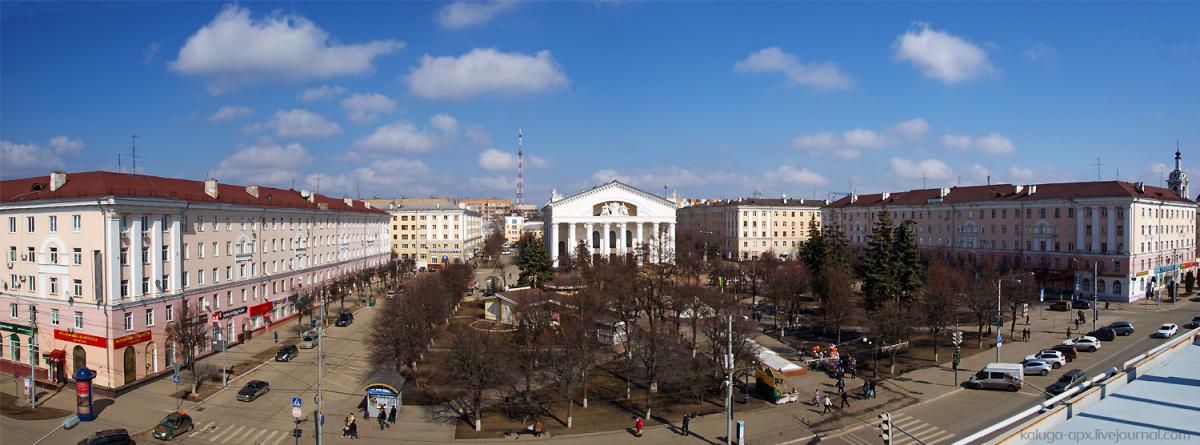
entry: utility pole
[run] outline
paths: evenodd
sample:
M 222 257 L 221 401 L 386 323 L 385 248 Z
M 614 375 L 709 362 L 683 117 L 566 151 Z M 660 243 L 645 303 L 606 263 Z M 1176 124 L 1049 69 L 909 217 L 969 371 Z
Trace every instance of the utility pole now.
M 228 336 L 226 328 L 221 328 L 221 348 L 222 366 L 221 370 L 223 387 L 228 388 L 227 356 Z
M 323 367 L 323 355 L 322 351 L 324 323 L 326 320 L 325 295 L 324 288 L 318 293 L 320 300 L 320 307 L 319 311 L 321 316 L 320 322 L 317 325 L 317 350 L 318 354 L 317 367 L 318 375 L 316 401 L 317 406 L 315 420 L 316 441 L 317 445 L 322 445 L 323 414 L 322 409 L 323 400 L 322 391 Z
M 726 438 L 726 445 L 731 445 L 733 432 L 732 382 L 733 368 L 732 337 L 732 316 L 727 316 L 727 350 L 724 358 L 726 373 L 726 414 L 727 431 Z
M 29 344 L 29 349 L 30 369 L 31 373 L 29 378 L 30 386 L 30 405 L 31 409 L 36 410 L 37 401 L 36 392 L 36 356 L 38 352 L 38 334 L 36 318 L 37 310 L 35 305 L 29 304 L 29 320 L 31 332 Z

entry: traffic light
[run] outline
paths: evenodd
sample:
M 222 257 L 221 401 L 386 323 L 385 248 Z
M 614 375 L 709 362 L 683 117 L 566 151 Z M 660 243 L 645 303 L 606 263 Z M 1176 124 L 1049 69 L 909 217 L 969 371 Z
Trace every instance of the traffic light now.
M 960 345 L 962 342 L 962 332 L 960 331 L 954 331 L 952 334 L 952 340 L 954 345 Z
M 1022 316 L 1024 317 L 1028 317 L 1029 315 L 1029 307 L 1028 303 L 1023 303 L 1022 306 Z
M 879 427 L 881 431 L 880 437 L 883 439 L 883 445 L 892 445 L 892 422 L 891 413 L 885 412 L 879 415 L 881 419 L 881 423 Z

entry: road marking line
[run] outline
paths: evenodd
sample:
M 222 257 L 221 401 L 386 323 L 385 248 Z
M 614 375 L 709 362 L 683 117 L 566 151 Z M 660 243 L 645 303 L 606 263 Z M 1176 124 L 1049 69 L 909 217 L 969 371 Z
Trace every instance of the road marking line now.
M 875 445 L 862 438 L 855 436 L 851 434 L 847 434 L 840 437 L 839 438 L 853 445 Z
M 215 436 L 207 440 L 211 441 L 216 442 L 221 438 L 231 431 L 235 427 L 231 425 L 227 428 L 223 430 Z M 220 426 L 217 427 L 220 428 Z
M 207 431 L 216 423 L 212 421 L 211 420 L 208 424 L 201 428 L 197 429 L 189 434 L 190 435 L 186 436 L 190 438 Z
M 265 444 L 271 442 L 272 440 L 280 431 L 270 431 L 270 434 L 265 437 L 262 441 L 258 442 L 258 444 Z
M 942 431 L 937 434 L 929 437 L 931 439 L 924 441 L 928 444 L 931 445 L 935 443 L 944 441 L 953 438 L 955 435 L 946 431 Z
M 285 433 L 279 436 L 279 438 L 274 441 L 271 445 L 277 445 L 281 442 L 282 442 L 284 438 L 288 437 L 291 434 Z
M 938 428 L 931 425 L 925 424 L 917 425 L 906 428 L 902 427 L 906 432 L 914 436 L 921 437 L 928 434 L 936 432 Z
M 252 433 L 257 430 L 257 429 L 253 427 L 249 427 L 249 429 L 247 429 L 245 433 L 238 437 L 237 442 L 238 443 L 243 443 L 244 439 Z M 234 436 L 229 436 L 231 440 L 235 435 L 236 437 L 236 432 Z
M 222 444 L 227 443 L 231 439 L 239 434 L 242 430 L 246 428 L 245 426 L 240 426 L 221 441 Z M 231 425 L 230 430 L 233 430 L 233 427 Z M 214 438 L 213 441 L 217 441 Z
M 265 429 L 262 429 L 256 434 L 254 436 L 251 440 L 252 443 L 259 443 L 258 440 L 261 436 L 269 431 L 269 430 Z

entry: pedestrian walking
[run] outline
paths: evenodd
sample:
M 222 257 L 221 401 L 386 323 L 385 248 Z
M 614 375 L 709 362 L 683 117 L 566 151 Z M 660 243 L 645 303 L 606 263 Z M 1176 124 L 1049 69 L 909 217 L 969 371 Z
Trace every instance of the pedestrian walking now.
M 838 379 L 835 386 L 839 391 L 840 392 L 844 392 L 845 385 L 844 380 L 840 379 Z
M 274 343 L 278 344 L 278 339 L 279 339 L 278 335 L 278 331 L 273 331 L 273 337 Z
M 348 427 L 348 431 L 350 438 L 354 439 L 358 439 L 357 429 L 357 425 L 356 421 L 352 418 Z
M 638 438 L 643 436 L 643 428 L 644 424 L 643 420 L 640 416 L 635 419 L 635 434 Z
M 819 389 L 814 391 L 813 403 L 814 407 L 821 405 L 820 404 L 820 391 Z
M 832 404 L 831 400 L 827 395 L 824 399 L 824 410 L 822 414 L 831 412 Z
M 1067 338 L 1070 339 L 1071 337 L 1071 326 L 1067 326 L 1066 333 Z
M 689 413 L 685 413 L 682 419 L 682 435 L 686 437 L 690 435 L 690 431 L 689 428 L 690 424 L 690 420 L 693 415 Z
M 349 437 L 349 429 L 351 422 L 352 417 L 347 417 L 345 418 L 343 427 L 342 432 L 342 437 Z
M 1105 301 L 1105 304 L 1104 309 L 1106 310 L 1110 309 L 1110 303 L 1109 301 Z
M 396 406 L 392 405 L 388 415 L 388 421 L 393 424 L 396 422 L 397 410 Z
M 849 398 L 847 393 L 843 391 L 841 394 L 841 408 L 845 408 L 849 405 L 848 401 L 848 397 Z
M 381 430 L 388 428 L 387 419 L 387 411 L 386 406 L 381 404 L 379 408 L 378 421 L 380 429 Z
M 864 380 L 862 390 L 862 398 L 864 399 L 868 399 L 870 395 L 870 381 L 868 380 Z

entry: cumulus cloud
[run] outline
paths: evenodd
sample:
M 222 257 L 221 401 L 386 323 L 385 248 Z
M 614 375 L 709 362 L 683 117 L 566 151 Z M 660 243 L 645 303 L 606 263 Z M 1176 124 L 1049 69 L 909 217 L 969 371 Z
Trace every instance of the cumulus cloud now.
M 376 93 L 365 93 L 353 95 L 342 100 L 341 105 L 347 111 L 349 121 L 356 123 L 364 123 L 374 121 L 380 114 L 392 112 L 397 106 L 395 101 L 382 94 Z
M 890 162 L 892 172 L 899 177 L 910 179 L 919 179 L 924 178 L 930 180 L 937 181 L 950 179 L 954 176 L 954 172 L 947 164 L 940 160 L 936 159 L 927 159 L 919 161 L 914 161 L 902 158 L 892 158 Z
M 245 84 L 277 80 L 297 81 L 367 73 L 372 71 L 375 58 L 395 51 L 404 46 L 403 42 L 392 40 L 379 40 L 355 44 L 340 44 L 333 42 L 328 33 L 304 17 L 292 14 L 275 13 L 257 20 L 252 19 L 249 9 L 234 5 L 226 7 L 210 22 L 188 38 L 175 59 L 169 63 L 169 68 L 181 74 L 211 77 L 210 91 L 217 93 Z
M 983 153 L 995 155 L 1010 155 L 1016 152 L 1016 146 L 1011 140 L 999 133 L 994 132 L 984 136 L 974 137 L 963 135 L 953 135 L 947 134 L 942 137 L 942 142 L 944 146 L 962 151 L 975 150 Z
M 792 140 L 792 146 L 797 149 L 818 154 L 825 153 L 831 153 L 847 159 L 855 159 L 865 150 L 880 149 L 894 147 L 906 142 L 911 142 L 921 140 L 929 127 L 928 122 L 920 118 L 914 118 L 896 124 L 885 130 L 853 129 L 837 134 L 827 131 L 798 136 Z
M 7 179 L 20 178 L 47 174 L 51 170 L 64 168 L 65 162 L 52 150 L 45 149 L 36 144 L 17 144 L 4 140 L 0 140 L 0 165 L 4 166 L 0 170 L 0 176 Z
M 853 84 L 851 78 L 834 63 L 826 62 L 803 63 L 797 56 L 786 52 L 777 47 L 769 47 L 751 54 L 744 59 L 735 63 L 734 70 L 743 73 L 763 73 L 778 72 L 784 74 L 791 85 L 802 85 L 819 89 L 841 89 L 850 88 Z
M 916 22 L 904 34 L 899 35 L 893 45 L 895 59 L 911 63 L 920 70 L 925 77 L 936 79 L 948 84 L 957 84 L 991 74 L 995 71 L 985 51 L 967 40 L 943 31 L 931 29 L 928 23 Z
M 435 17 L 438 24 L 445 28 L 454 29 L 462 29 L 482 25 L 492 20 L 500 14 L 513 9 L 519 5 L 516 1 L 508 0 L 498 0 L 500 1 L 456 2 L 446 5 L 439 9 Z
M 62 156 L 68 156 L 77 154 L 81 152 L 85 146 L 83 139 L 73 139 L 64 135 L 59 135 L 49 140 L 48 144 L 53 150 L 55 154 Z
M 627 184 L 638 186 L 648 191 L 661 190 L 665 186 L 671 189 L 683 189 L 687 188 L 718 185 L 733 186 L 744 188 L 749 185 L 748 178 L 742 175 L 721 170 L 697 172 L 692 170 L 676 166 L 668 166 L 627 173 L 623 173 L 609 169 L 599 170 L 593 173 L 592 178 L 593 183 L 601 183 L 617 180 Z
M 458 121 L 453 117 L 443 113 L 439 113 L 431 117 L 431 126 L 446 135 L 455 135 L 458 133 L 459 125 Z
M 485 94 L 496 93 L 512 96 L 552 90 L 568 85 L 567 77 L 549 51 L 542 50 L 533 56 L 517 52 L 505 53 L 492 48 L 477 48 L 459 57 L 447 56 L 441 57 L 423 56 L 418 67 L 414 68 L 406 78 L 412 92 L 421 97 L 435 99 L 464 99 Z
M 486 129 L 478 125 L 469 125 L 466 127 L 465 134 L 466 138 L 474 144 L 478 146 L 486 146 L 491 144 L 491 135 Z
M 516 153 L 502 151 L 492 148 L 488 148 L 480 153 L 478 160 L 478 166 L 484 170 L 499 171 L 509 171 L 516 170 L 518 161 Z M 547 167 L 549 163 L 544 159 L 540 157 L 531 155 L 525 155 L 526 166 L 541 168 Z
M 489 176 L 485 177 L 476 177 L 468 179 L 468 184 L 471 188 L 483 191 L 498 192 L 516 190 L 515 179 L 505 176 Z
M 360 192 L 365 195 L 388 196 L 434 194 L 444 190 L 449 181 L 424 163 L 418 160 L 393 158 L 375 161 L 365 166 L 357 168 L 343 174 L 330 175 L 321 173 L 314 173 L 307 176 L 304 181 L 306 188 L 317 190 L 318 180 L 321 193 L 334 195 L 338 194 L 351 195 Z
M 220 109 L 209 117 L 209 121 L 214 123 L 235 120 L 249 115 L 253 112 L 251 108 L 244 106 L 222 106 Z
M 304 102 L 310 102 L 332 98 L 342 94 L 345 90 L 345 88 L 338 86 L 322 85 L 318 87 L 312 87 L 302 90 L 299 96 L 300 100 Z
M 794 185 L 799 185 L 810 186 L 827 184 L 829 180 L 823 176 L 806 168 L 798 168 L 788 165 L 783 165 L 775 169 L 766 172 L 765 177 L 768 181 Z
M 300 144 L 294 143 L 286 145 L 272 144 L 251 146 L 242 149 L 221 161 L 216 168 L 209 172 L 209 176 L 224 181 L 249 184 L 285 184 L 299 176 L 298 170 L 311 162 L 311 158 Z
M 401 120 L 379 127 L 371 134 L 356 140 L 353 144 L 354 148 L 377 153 L 419 153 L 433 151 L 439 144 L 438 138 L 432 134 L 422 131 L 411 123 Z
M 1013 180 L 1018 181 L 1028 181 L 1034 178 L 1034 171 L 1030 168 L 1022 168 L 1016 165 L 1010 165 L 1009 170 L 1009 174 Z
M 972 163 L 966 167 L 964 173 L 969 182 L 980 183 L 985 183 L 985 182 L 990 174 L 990 170 L 981 164 L 977 163 Z
M 322 138 L 342 133 L 341 127 L 337 124 L 329 121 L 320 115 L 304 109 L 278 110 L 271 120 L 264 124 L 253 124 L 246 128 L 245 132 L 254 132 L 264 129 L 274 129 L 277 135 L 283 137 L 301 137 Z
M 1030 60 L 1048 65 L 1053 65 L 1057 63 L 1058 57 L 1057 51 L 1052 47 L 1043 43 L 1036 43 L 1027 50 L 1023 52 L 1023 56 Z

